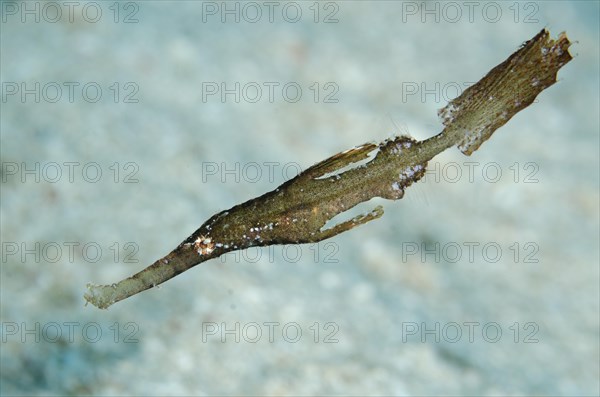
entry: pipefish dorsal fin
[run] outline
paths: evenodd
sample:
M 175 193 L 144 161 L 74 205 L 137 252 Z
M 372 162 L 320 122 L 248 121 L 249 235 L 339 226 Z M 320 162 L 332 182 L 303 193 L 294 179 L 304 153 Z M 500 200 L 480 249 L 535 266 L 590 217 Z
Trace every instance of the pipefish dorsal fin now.
M 334 155 L 312 166 L 303 172 L 300 176 L 305 176 L 314 179 L 322 178 L 328 174 L 340 171 L 345 167 L 352 165 L 373 157 L 371 152 L 375 151 L 378 147 L 378 145 L 374 143 L 365 143 L 365 144 L 352 148 Z

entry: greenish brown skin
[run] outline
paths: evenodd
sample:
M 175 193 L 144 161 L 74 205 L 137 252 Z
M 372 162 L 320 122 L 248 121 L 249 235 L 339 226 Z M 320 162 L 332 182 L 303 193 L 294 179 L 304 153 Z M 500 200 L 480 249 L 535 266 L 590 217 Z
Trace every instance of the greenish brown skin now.
M 214 215 L 170 253 L 136 274 L 113 285 L 88 285 L 87 301 L 100 308 L 107 308 L 114 303 L 160 284 L 198 264 L 229 252 L 255 246 L 282 244 L 314 243 L 331 237 L 382 216 L 384 210 L 379 206 L 372 211 L 323 230 L 329 220 L 362 202 L 378 197 L 395 200 L 403 197 L 405 189 L 424 176 L 428 161 L 451 146 L 457 146 L 465 155 L 470 155 L 500 127 L 521 110 L 531 104 L 540 92 L 555 83 L 558 70 L 572 58 L 568 51 L 571 42 L 562 33 L 556 41 L 550 39 L 547 31 L 543 30 L 504 61 L 439 112 L 445 127 L 441 133 L 424 141 L 418 142 L 409 137 L 396 137 L 379 144 L 369 143 L 335 155 L 313 166 L 273 191 Z M 376 151 L 374 158 L 368 157 Z
M 295 178 L 281 185 L 278 189 L 222 212 L 212 217 L 184 242 L 180 247 L 190 244 L 199 236 L 211 239 L 213 244 L 222 244 L 224 247 L 215 247 L 214 255 L 218 256 L 229 251 L 251 247 L 275 244 L 292 244 L 318 242 L 382 215 L 379 210 L 343 223 L 331 229 L 322 230 L 323 226 L 336 215 L 376 196 L 397 200 L 403 196 L 405 188 L 423 176 L 426 164 L 421 164 L 421 170 L 411 177 L 400 178 L 398 170 L 414 165 L 415 153 L 421 149 L 414 146 L 406 148 L 402 145 L 416 145 L 415 141 L 407 137 L 398 137 L 379 145 L 367 144 L 335 156 L 310 168 Z M 377 156 L 362 167 L 358 167 L 334 176 L 319 178 L 342 167 L 365 159 L 368 153 L 379 148 Z M 398 184 L 397 191 L 392 188 L 393 182 Z

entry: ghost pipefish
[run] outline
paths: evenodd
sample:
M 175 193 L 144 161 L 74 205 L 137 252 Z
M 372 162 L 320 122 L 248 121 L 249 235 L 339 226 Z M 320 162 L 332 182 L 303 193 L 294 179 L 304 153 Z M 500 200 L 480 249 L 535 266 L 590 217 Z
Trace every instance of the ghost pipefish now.
M 395 200 L 402 198 L 406 188 L 423 177 L 429 160 L 452 146 L 456 146 L 466 155 L 470 155 L 499 128 L 517 113 L 531 104 L 540 92 L 555 83 L 558 70 L 572 59 L 568 49 L 571 43 L 563 32 L 556 40 L 550 39 L 548 31 L 544 29 L 476 83 L 438 112 L 445 128 L 441 133 L 423 141 L 417 141 L 407 136 L 398 136 L 378 144 L 368 143 L 337 154 L 314 165 L 272 191 L 214 215 L 171 252 L 145 269 L 115 284 L 109 285 L 88 284 L 84 299 L 100 308 L 107 308 L 116 302 L 158 285 L 203 262 L 229 252 L 255 246 L 282 244 L 314 243 L 334 236 L 382 216 L 384 211 L 380 205 L 371 211 L 329 228 L 323 229 L 328 220 L 373 197 Z

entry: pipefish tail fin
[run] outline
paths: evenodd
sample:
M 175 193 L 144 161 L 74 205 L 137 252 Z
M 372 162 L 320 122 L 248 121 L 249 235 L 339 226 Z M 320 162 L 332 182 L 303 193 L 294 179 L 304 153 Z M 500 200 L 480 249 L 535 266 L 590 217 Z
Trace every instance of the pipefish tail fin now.
M 458 97 L 453 100 L 445 107 L 439 110 L 438 114 L 445 127 L 443 133 L 452 135 L 459 149 L 466 155 L 470 155 L 498 129 L 511 119 L 518 112 L 531 104 L 540 92 L 555 83 L 558 70 L 573 58 L 568 50 L 571 43 L 564 32 L 559 35 L 557 40 L 551 40 L 548 30 L 544 29 L 525 44 L 505 61 L 494 68 L 478 82 L 468 88 Z

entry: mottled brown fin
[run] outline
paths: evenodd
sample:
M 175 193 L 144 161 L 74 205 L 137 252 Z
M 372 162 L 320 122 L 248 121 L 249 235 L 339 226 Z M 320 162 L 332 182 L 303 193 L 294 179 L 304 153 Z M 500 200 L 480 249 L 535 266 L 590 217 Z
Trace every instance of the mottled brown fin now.
M 378 206 L 371 211 L 367 213 L 356 216 L 351 219 L 338 224 L 330 228 L 320 231 L 316 236 L 316 241 L 324 240 L 351 229 L 359 225 L 364 224 L 372 220 L 380 218 L 384 212 L 382 206 Z
M 326 159 L 310 167 L 301 174 L 303 176 L 307 176 L 313 179 L 319 178 L 329 173 L 334 172 L 352 164 L 357 163 L 368 158 L 370 152 L 377 149 L 378 145 L 374 143 L 367 143 L 353 148 L 337 154 Z
M 539 93 L 556 82 L 556 76 L 559 69 L 573 58 L 567 50 L 571 44 L 565 34 L 561 33 L 557 40 L 550 39 L 548 30 L 544 30 L 528 41 L 505 61 L 494 68 L 476 84 L 468 88 L 459 96 L 438 112 L 445 127 L 444 134 L 451 134 L 457 137 L 457 147 L 466 155 L 470 155 L 500 127 L 508 121 L 518 112 L 532 103 Z

